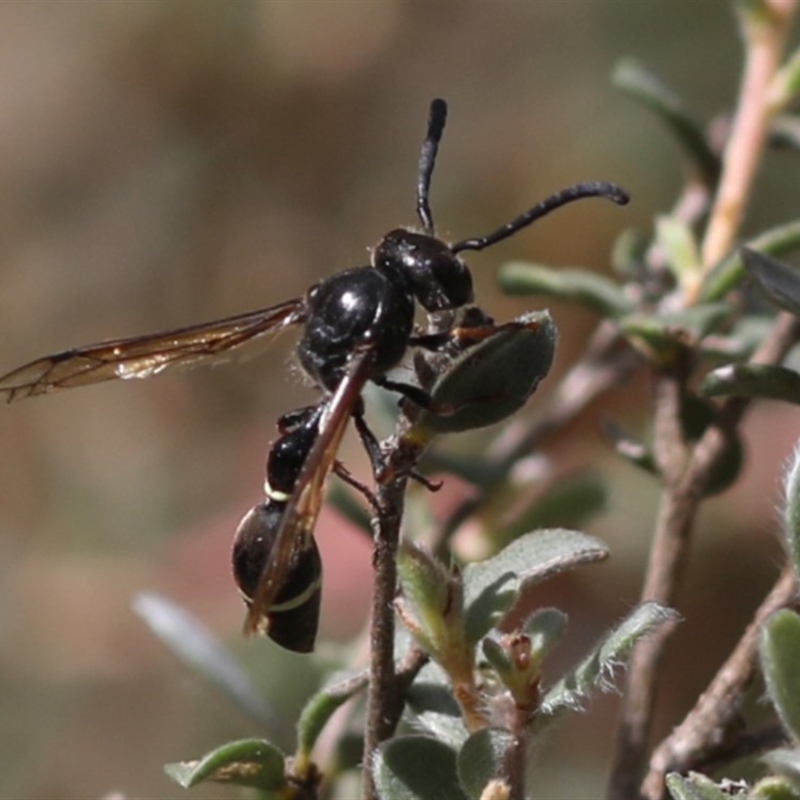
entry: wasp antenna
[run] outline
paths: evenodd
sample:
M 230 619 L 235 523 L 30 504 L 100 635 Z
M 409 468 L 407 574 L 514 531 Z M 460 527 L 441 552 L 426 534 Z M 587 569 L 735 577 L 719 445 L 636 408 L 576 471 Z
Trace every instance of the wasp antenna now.
M 629 201 L 630 197 L 626 191 L 617 185 L 604 181 L 590 181 L 576 184 L 559 191 L 534 206 L 515 219 L 488 235 L 478 238 L 464 240 L 452 246 L 451 250 L 454 254 L 464 250 L 481 250 L 511 236 L 520 230 L 554 210 L 581 198 L 592 197 L 601 197 L 610 200 L 619 205 L 626 205 Z
M 432 214 L 429 203 L 429 191 L 431 178 L 434 167 L 439 144 L 445 126 L 447 114 L 447 105 L 445 101 L 437 98 L 432 101 L 430 107 L 427 133 L 423 143 L 419 162 L 417 192 L 417 212 L 426 234 L 433 235 L 434 227 Z

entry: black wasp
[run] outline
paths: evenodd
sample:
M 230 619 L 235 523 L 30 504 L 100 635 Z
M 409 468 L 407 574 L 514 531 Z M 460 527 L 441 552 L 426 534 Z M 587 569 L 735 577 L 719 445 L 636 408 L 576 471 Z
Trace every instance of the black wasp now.
M 584 197 L 600 196 L 621 205 L 629 200 L 623 189 L 606 182 L 583 182 L 558 192 L 488 235 L 449 245 L 435 237 L 428 191 L 448 108 L 443 100 L 431 102 L 427 133 L 422 148 L 417 179 L 417 212 L 423 232 L 400 228 L 388 232 L 373 250 L 370 265 L 343 271 L 313 286 L 304 296 L 269 308 L 157 334 L 112 340 L 61 352 L 36 360 L 0 377 L 0 393 L 10 401 L 107 380 L 150 377 L 174 365 L 184 365 L 224 354 L 297 323 L 304 326 L 296 352 L 301 366 L 324 395 L 319 404 L 285 415 L 279 422 L 279 437 L 270 449 L 267 466 L 266 502 L 251 509 L 240 524 L 234 545 L 234 573 L 248 606 L 245 633 L 264 632 L 284 647 L 303 653 L 313 649 L 320 602 L 321 562 L 313 536 L 327 475 L 333 470 L 348 478 L 335 457 L 349 419 L 353 419 L 376 472 L 380 473 L 380 448 L 364 422 L 361 392 L 368 380 L 401 394 L 417 405 L 430 408 L 430 397 L 417 386 L 390 380 L 386 374 L 400 363 L 410 346 L 435 351 L 448 343 L 448 333 L 416 334 L 413 327 L 417 302 L 430 314 L 453 314 L 473 301 L 472 277 L 459 252 L 484 249 L 508 237 L 560 206 Z

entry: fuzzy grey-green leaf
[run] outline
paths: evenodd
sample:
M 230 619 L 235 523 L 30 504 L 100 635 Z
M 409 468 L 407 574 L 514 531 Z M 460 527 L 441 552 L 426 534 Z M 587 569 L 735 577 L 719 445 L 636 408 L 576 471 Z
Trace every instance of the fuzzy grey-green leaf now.
M 459 779 L 470 800 L 479 800 L 487 784 L 492 780 L 501 776 L 504 757 L 513 745 L 513 735 L 506 730 L 495 728 L 485 728 L 471 735 L 467 740 L 459 752 L 457 762 Z
M 636 642 L 649 633 L 666 624 L 674 624 L 680 619 L 676 611 L 649 601 L 638 606 L 613 630 L 575 667 L 564 675 L 546 694 L 542 703 L 542 710 L 545 714 L 552 715 L 563 709 L 580 710 L 595 688 L 607 691 L 612 687 L 612 678 L 617 668 L 625 665 Z
M 549 371 L 554 357 L 557 331 L 548 312 L 542 311 L 525 315 L 514 321 L 497 326 L 494 332 L 454 356 L 445 367 L 438 366 L 441 371 L 429 392 L 436 410 L 422 410 L 407 435 L 411 439 L 427 440 L 433 434 L 461 432 L 494 424 L 513 414 L 523 406 Z
M 761 759 L 776 773 L 780 775 L 789 785 L 784 787 L 775 786 L 769 796 L 763 793 L 756 795 L 760 799 L 765 797 L 769 800 L 776 798 L 783 800 L 796 800 L 800 794 L 800 748 L 779 748 L 766 753 Z
M 576 531 L 556 528 L 532 532 L 517 538 L 495 556 L 484 561 L 468 564 L 464 569 L 463 575 L 465 594 L 465 604 L 467 608 L 480 597 L 487 587 L 495 584 L 508 574 L 517 575 L 522 588 L 579 565 L 604 560 L 609 554 L 608 548 L 601 540 Z
M 379 797 L 394 800 L 468 800 L 460 786 L 457 773 L 455 752 L 443 743 L 428 737 L 414 735 L 397 737 L 384 744 L 373 758 L 372 769 L 373 778 Z
M 800 668 L 800 616 L 786 608 L 771 615 L 762 628 L 759 645 L 759 654 L 768 694 L 784 726 L 791 735 L 796 743 L 800 743 Z

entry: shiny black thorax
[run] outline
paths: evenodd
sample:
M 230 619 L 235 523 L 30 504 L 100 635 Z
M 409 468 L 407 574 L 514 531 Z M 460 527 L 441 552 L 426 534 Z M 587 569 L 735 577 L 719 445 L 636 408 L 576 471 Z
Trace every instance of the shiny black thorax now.
M 404 354 L 412 331 L 414 318 L 414 301 L 407 281 L 399 270 L 385 268 L 363 267 L 344 271 L 316 285 L 308 294 L 309 316 L 297 352 L 302 366 L 314 380 L 330 391 L 334 391 L 344 375 L 349 357 L 359 345 L 370 344 L 373 348 L 375 362 L 374 376 L 382 375 L 397 364 Z
M 306 297 L 308 312 L 304 332 L 298 347 L 298 356 L 304 369 L 322 387 L 333 392 L 344 376 L 349 357 L 359 346 L 370 345 L 374 355 L 373 379 L 381 377 L 399 363 L 409 345 L 412 335 L 416 301 L 429 311 L 459 308 L 472 300 L 472 281 L 468 269 L 446 244 L 432 236 L 397 228 L 385 236 L 374 250 L 371 266 L 351 269 L 337 274 L 314 286 Z

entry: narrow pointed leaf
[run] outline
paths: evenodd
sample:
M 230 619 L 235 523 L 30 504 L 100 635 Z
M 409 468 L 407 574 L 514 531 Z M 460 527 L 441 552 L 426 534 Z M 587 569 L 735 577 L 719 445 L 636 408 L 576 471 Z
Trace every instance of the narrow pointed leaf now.
M 745 270 L 742 249 L 736 249 L 712 269 L 704 280 L 700 298 L 704 302 L 718 301 L 741 283 L 745 276 Z M 747 249 L 775 257 L 789 254 L 800 248 L 800 221 L 794 221 L 789 223 L 772 228 L 747 242 Z
M 796 443 L 784 480 L 784 493 L 782 509 L 783 531 L 787 549 L 795 574 L 800 577 L 800 443 Z
M 769 89 L 769 99 L 772 110 L 786 107 L 800 92 L 800 48 L 796 48 L 773 77 Z
M 204 781 L 227 783 L 270 791 L 275 791 L 287 786 L 284 770 L 284 754 L 268 741 L 259 739 L 247 739 L 228 743 L 210 752 L 198 761 L 182 762 L 166 765 L 164 769 L 167 774 L 184 788 L 190 788 Z
M 782 114 L 775 117 L 770 121 L 769 132 L 769 142 L 772 147 L 785 148 L 795 151 L 800 151 L 800 118 L 795 114 Z
M 651 474 L 658 475 L 658 469 L 652 449 L 647 445 L 627 432 L 621 425 L 610 417 L 602 421 L 602 433 L 617 453 L 626 460 Z
M 499 286 L 509 295 L 536 295 L 549 296 L 581 305 L 604 317 L 616 317 L 633 311 L 635 307 L 634 301 L 627 297 L 622 288 L 612 280 L 591 271 L 576 268 L 556 270 L 545 266 L 523 262 L 510 262 L 501 267 L 498 276 Z
M 800 374 L 786 367 L 751 363 L 745 364 L 730 364 L 716 369 L 706 375 L 701 383 L 699 390 L 702 395 L 710 397 L 719 396 L 758 397 L 800 404 Z
M 749 248 L 743 248 L 743 258 L 746 271 L 755 281 L 757 286 L 768 300 L 777 306 L 796 315 L 800 315 L 800 271 L 765 254 Z
M 360 502 L 356 498 L 354 492 L 343 486 L 341 482 L 335 481 L 328 492 L 326 501 L 331 505 L 346 519 L 368 535 L 372 536 L 371 517 L 364 505 L 363 498 Z
M 334 712 L 355 695 L 366 688 L 368 681 L 368 674 L 363 671 L 358 673 L 344 677 L 336 677 L 324 687 L 313 695 L 305 705 L 297 724 L 298 738 L 298 752 L 303 755 L 310 754 L 320 733 Z
M 185 663 L 202 674 L 220 689 L 251 717 L 265 727 L 278 726 L 277 717 L 265 703 L 247 675 L 217 638 L 198 620 L 181 607 L 166 598 L 154 593 L 140 593 L 134 599 L 132 605 L 134 610 L 160 639 Z
M 697 277 L 700 266 L 700 256 L 696 239 L 690 228 L 680 220 L 666 215 L 662 215 L 656 218 L 656 241 L 664 253 L 666 261 L 676 280 L 683 285 L 684 281 Z
M 683 312 L 668 314 L 631 314 L 619 320 L 620 329 L 630 338 L 640 343 L 643 347 L 657 358 L 672 355 L 676 349 L 694 345 L 716 329 L 734 313 L 732 307 L 726 303 L 708 303 L 695 306 Z
M 720 161 L 709 145 L 701 125 L 692 117 L 676 94 L 668 88 L 652 73 L 635 60 L 626 59 L 619 62 L 612 75 L 614 85 L 647 105 L 666 123 L 706 183 L 712 185 L 716 182 L 720 169 Z
M 690 773 L 687 777 L 676 773 L 672 773 L 666 776 L 666 785 L 673 800 L 731 800 L 739 795 L 725 792 L 708 777 L 698 773 Z M 747 797 L 746 791 L 742 796 L 742 800 Z
M 595 687 L 605 692 L 613 688 L 612 678 L 616 670 L 626 664 L 635 643 L 644 636 L 664 625 L 677 623 L 679 616 L 674 610 L 650 602 L 641 604 L 586 657 L 563 677 L 547 692 L 542 704 L 543 714 L 553 715 L 564 709 L 581 710 Z
M 561 526 L 580 527 L 605 509 L 607 504 L 607 485 L 602 477 L 588 471 L 581 471 L 561 476 L 550 484 L 542 494 L 534 499 L 528 508 L 522 511 L 503 531 L 503 541 L 511 541 L 531 531 Z

